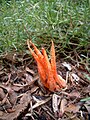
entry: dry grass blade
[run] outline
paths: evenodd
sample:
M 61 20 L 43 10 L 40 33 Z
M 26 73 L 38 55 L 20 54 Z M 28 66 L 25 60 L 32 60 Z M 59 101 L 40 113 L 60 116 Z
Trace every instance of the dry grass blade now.
M 51 116 L 52 119 L 57 120 L 57 118 L 55 118 L 54 114 L 49 111 L 45 106 L 42 106 L 42 109 L 50 116 Z
M 36 103 L 32 106 L 32 109 L 34 109 L 48 102 L 51 98 L 50 96 L 49 98 L 48 98 L 44 100 L 37 100 L 39 99 L 35 100 L 38 102 Z M 36 99 L 35 97 L 34 99 Z

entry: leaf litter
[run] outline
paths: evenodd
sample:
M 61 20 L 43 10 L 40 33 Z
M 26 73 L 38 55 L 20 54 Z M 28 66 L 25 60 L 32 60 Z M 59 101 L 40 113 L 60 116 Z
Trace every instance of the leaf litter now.
M 33 60 L 32 64 L 30 63 L 31 59 L 30 60 L 29 55 L 23 54 L 18 55 L 18 53 L 12 53 L 14 54 L 9 54 L 0 57 L 0 120 L 51 120 L 83 120 L 89 120 L 90 118 L 90 82 L 89 77 L 90 79 L 90 74 L 88 70 L 86 70 L 84 66 L 81 64 L 77 65 L 74 63 L 65 61 L 61 63 L 61 61 L 59 62 L 58 60 L 57 64 L 57 68 L 58 74 L 60 74 L 67 82 L 67 88 L 63 89 L 58 92 L 51 92 L 40 83 L 39 77 L 38 75 L 36 63 Z

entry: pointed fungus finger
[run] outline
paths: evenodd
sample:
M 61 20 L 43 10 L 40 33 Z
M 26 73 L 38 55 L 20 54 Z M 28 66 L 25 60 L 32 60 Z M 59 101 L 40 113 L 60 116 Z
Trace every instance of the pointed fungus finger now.
M 30 47 L 30 43 L 28 39 L 27 41 L 27 44 L 30 51 L 30 52 L 38 64 L 38 62 L 40 62 L 38 57 L 35 53 Z
M 42 48 L 42 53 L 44 57 L 44 67 L 45 67 L 47 71 L 46 72 L 50 71 L 48 70 L 51 69 L 50 63 L 46 52 L 44 48 Z
M 30 42 L 31 41 L 27 40 L 27 44 L 30 51 L 33 56 L 35 54 L 31 48 L 30 47 Z
M 57 82 L 58 78 L 57 70 L 56 67 L 56 63 L 55 50 L 53 41 L 52 40 L 51 53 L 51 67 L 53 74 L 54 77 L 56 82 Z
M 60 76 L 58 76 L 56 68 L 56 62 L 55 53 L 54 44 L 52 40 L 51 53 L 51 64 L 52 70 L 55 80 L 60 87 L 65 87 L 66 85 L 66 83 L 64 79 Z
M 51 67 L 54 75 L 58 74 L 57 73 L 56 66 L 56 62 L 55 51 L 54 44 L 52 40 L 51 53 Z
M 39 61 L 38 64 L 38 72 L 40 76 L 40 81 L 41 79 L 42 83 L 46 81 L 46 75 L 43 67 L 41 63 Z
M 30 43 L 34 49 L 34 50 L 38 57 L 40 57 L 41 60 L 43 57 L 43 56 L 36 46 L 30 41 Z
M 49 82 L 47 81 L 52 81 L 53 79 L 53 74 L 52 74 L 50 62 L 49 63 L 48 57 L 44 48 L 42 48 L 42 53 L 44 57 L 44 68 L 46 75 L 47 83 Z

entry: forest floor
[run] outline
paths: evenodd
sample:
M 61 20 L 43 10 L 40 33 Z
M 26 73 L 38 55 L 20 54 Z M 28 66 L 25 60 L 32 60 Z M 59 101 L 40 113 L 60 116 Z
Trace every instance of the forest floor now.
M 89 69 L 86 69 L 87 64 L 84 65 L 77 62 L 64 60 L 64 59 L 58 58 L 57 63 L 57 68 L 58 74 L 60 74 L 67 82 L 67 87 L 58 92 L 51 92 L 45 88 L 44 87 L 40 82 L 37 70 L 37 66 L 34 60 L 33 59 L 31 60 L 29 55 L 23 53 L 19 54 L 15 52 L 16 53 L 10 53 L 6 54 L 1 57 L 0 58 L 0 120 L 52 120 L 90 120 L 90 74 L 88 70 Z

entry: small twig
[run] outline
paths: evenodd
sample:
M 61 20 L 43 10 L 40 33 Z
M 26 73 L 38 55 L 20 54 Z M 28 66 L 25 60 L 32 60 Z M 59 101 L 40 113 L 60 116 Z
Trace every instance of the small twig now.
M 42 108 L 46 113 L 47 111 L 47 114 L 51 116 L 54 120 L 58 120 L 53 116 L 55 115 L 51 114 L 45 106 L 42 106 Z

